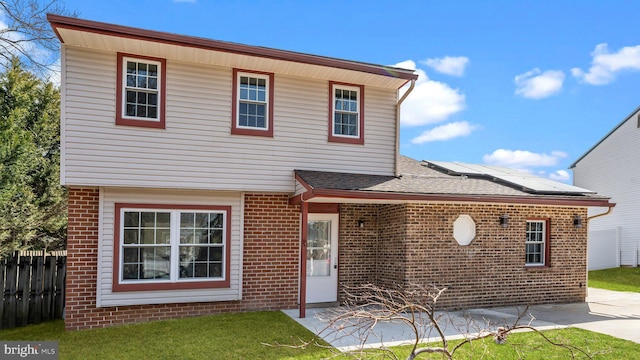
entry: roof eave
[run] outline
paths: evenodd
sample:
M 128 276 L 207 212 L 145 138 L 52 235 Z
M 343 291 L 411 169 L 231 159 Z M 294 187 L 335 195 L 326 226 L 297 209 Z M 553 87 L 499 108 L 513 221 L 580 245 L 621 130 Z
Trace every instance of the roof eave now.
M 60 41 L 64 43 L 64 38 L 58 33 L 58 28 L 64 28 L 119 37 L 139 39 L 149 41 L 219 51 L 286 61 L 290 61 L 314 65 L 324 66 L 397 78 L 406 80 L 403 85 L 408 81 L 417 79 L 418 75 L 415 71 L 393 67 L 346 60 L 270 48 L 253 46 L 189 36 L 117 25 L 52 14 L 47 14 L 47 18 Z
M 609 198 L 584 198 L 578 199 L 562 198 L 547 196 L 543 197 L 480 195 L 429 194 L 405 193 L 351 190 L 321 189 L 315 188 L 291 198 L 290 203 L 297 203 L 310 200 L 314 198 L 332 198 L 370 200 L 385 200 L 404 201 L 427 202 L 449 202 L 482 203 L 518 204 L 533 205 L 567 206 L 586 207 L 613 207 L 617 204 L 609 202 Z
M 640 111 L 640 106 L 638 106 L 626 117 L 611 130 L 602 138 L 594 145 L 589 149 L 573 163 L 569 167 L 569 169 L 573 169 L 576 165 L 590 153 L 610 136 L 619 128 L 625 123 L 633 117 L 633 115 Z

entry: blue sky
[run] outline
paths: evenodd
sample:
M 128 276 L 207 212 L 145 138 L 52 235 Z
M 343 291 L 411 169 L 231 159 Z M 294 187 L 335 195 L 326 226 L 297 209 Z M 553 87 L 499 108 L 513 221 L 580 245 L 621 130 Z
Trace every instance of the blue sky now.
M 640 34 L 637 16 L 640 12 L 640 1 L 561 1 L 332 1 L 173 1 L 169 0 L 105 1 L 69 0 L 64 2 L 67 8 L 78 12 L 80 18 L 136 27 L 380 64 L 415 68 L 421 73 L 416 88 L 403 106 L 400 153 L 418 159 L 501 165 L 571 183 L 569 166 L 640 104 Z

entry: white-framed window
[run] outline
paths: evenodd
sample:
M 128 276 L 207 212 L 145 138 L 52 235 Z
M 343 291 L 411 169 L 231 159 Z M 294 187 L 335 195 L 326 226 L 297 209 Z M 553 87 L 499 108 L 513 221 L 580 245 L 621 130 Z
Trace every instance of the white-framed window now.
M 354 85 L 330 82 L 330 105 L 329 140 L 335 142 L 363 144 L 363 111 L 364 107 L 363 102 L 363 97 L 364 87 L 360 85 Z
M 229 250 L 228 245 L 230 207 L 190 208 L 186 206 L 177 207 L 139 204 L 116 204 L 116 221 L 117 247 L 115 268 L 119 272 L 114 283 L 114 290 L 146 290 L 198 287 L 223 287 L 229 283 Z
M 548 248 L 549 250 L 548 228 L 549 224 L 548 220 L 526 220 L 525 261 L 525 265 L 530 266 L 544 266 L 548 264 Z
M 145 57 L 139 57 L 118 53 L 118 87 L 117 116 L 116 123 L 120 125 L 126 125 L 148 127 L 164 128 L 164 88 L 165 60 Z
M 233 88 L 234 96 L 232 133 L 236 134 L 266 136 L 272 136 L 273 132 L 272 127 L 273 79 L 273 74 L 269 73 L 242 71 L 234 68 L 234 81 Z

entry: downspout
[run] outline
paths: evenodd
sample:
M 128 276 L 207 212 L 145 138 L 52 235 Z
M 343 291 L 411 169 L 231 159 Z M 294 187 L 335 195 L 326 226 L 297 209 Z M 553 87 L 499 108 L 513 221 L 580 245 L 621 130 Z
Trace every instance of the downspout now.
M 588 227 L 588 225 L 590 220 L 603 216 L 609 215 L 616 204 L 615 203 L 611 205 L 613 206 L 609 206 L 607 211 L 603 213 L 597 214 L 590 217 L 587 217 L 586 222 Z M 620 266 L 620 257 L 619 238 L 618 233 L 619 235 L 619 230 L 616 230 L 616 239 L 617 243 L 616 247 L 618 247 L 617 252 L 616 261 L 618 266 Z M 587 268 L 588 266 L 588 261 L 587 263 Z
M 396 132 L 395 147 L 396 145 L 395 154 L 395 168 L 394 170 L 396 178 L 400 175 L 399 164 L 399 160 L 400 152 L 399 154 L 400 146 L 400 109 L 402 103 L 412 91 L 414 89 L 416 80 L 412 78 L 409 88 L 398 101 L 396 104 Z
M 587 217 L 586 221 L 588 222 L 593 219 L 598 217 L 605 216 L 610 214 L 612 210 L 615 205 L 614 203 L 614 206 L 610 206 L 606 212 L 600 214 L 594 215 L 590 217 Z

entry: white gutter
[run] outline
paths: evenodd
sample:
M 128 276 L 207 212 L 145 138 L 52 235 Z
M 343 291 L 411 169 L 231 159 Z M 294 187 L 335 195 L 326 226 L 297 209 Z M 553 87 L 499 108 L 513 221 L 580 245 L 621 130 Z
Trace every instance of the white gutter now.
M 411 80 L 410 86 L 400 99 L 398 101 L 396 105 L 396 132 L 395 147 L 396 145 L 395 154 L 395 168 L 394 172 L 396 177 L 400 175 L 399 172 L 399 167 L 400 145 L 400 108 L 402 103 L 412 91 L 414 89 L 416 80 Z

